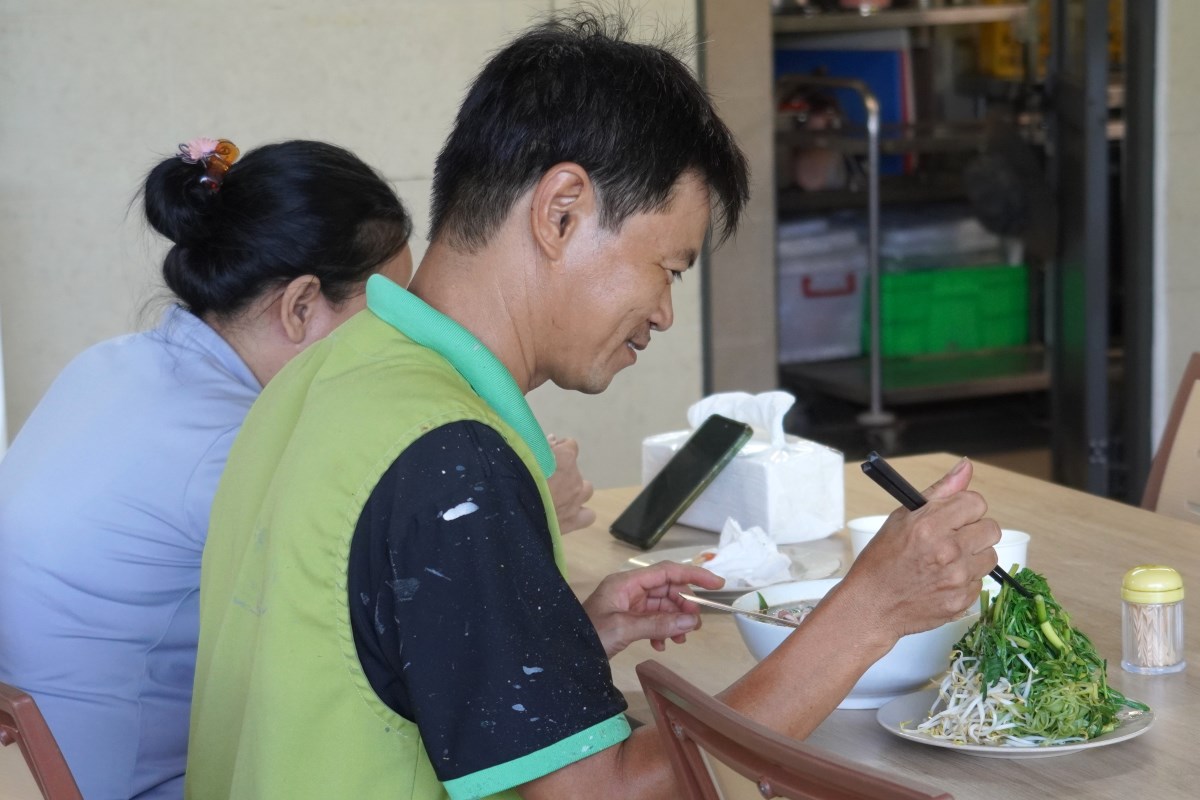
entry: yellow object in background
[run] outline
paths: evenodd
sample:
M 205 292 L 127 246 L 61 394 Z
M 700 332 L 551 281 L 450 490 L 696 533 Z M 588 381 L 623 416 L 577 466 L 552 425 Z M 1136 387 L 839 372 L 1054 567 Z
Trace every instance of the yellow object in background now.
M 1025 76 L 1024 55 L 1024 44 L 1017 35 L 1017 31 L 1012 23 L 1002 22 L 1000 23 L 985 23 L 979 27 L 978 65 L 981 72 L 992 77 L 1017 80 Z M 982 5 L 997 5 L 1005 0 L 983 0 Z M 1049 0 L 1039 0 L 1039 4 L 1047 10 L 1049 6 Z
M 981 24 L 979 33 L 978 66 L 983 74 L 1002 79 L 1020 79 L 1025 76 L 1024 45 L 1015 26 L 1011 22 Z M 1108 56 L 1110 69 L 1123 67 L 1125 55 L 1124 26 L 1125 0 L 1109 0 L 1108 15 Z M 1051 13 L 1053 0 L 1034 0 L 1036 19 L 1036 69 L 1038 78 L 1045 76 L 1050 48 Z M 1006 3 L 1012 0 L 981 0 L 981 5 L 996 5 Z
M 1110 69 L 1124 66 L 1125 54 L 1124 20 L 1125 0 L 1109 0 L 1108 41 L 1108 53 Z

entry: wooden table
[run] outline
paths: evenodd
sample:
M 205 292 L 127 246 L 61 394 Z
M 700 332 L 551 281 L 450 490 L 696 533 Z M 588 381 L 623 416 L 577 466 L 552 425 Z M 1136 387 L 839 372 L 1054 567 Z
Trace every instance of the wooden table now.
M 1056 596 L 1109 662 L 1109 682 L 1127 695 L 1150 704 L 1157 716 L 1153 728 L 1137 739 L 1053 758 L 1016 760 L 978 757 L 898 739 L 877 725 L 874 711 L 836 710 L 812 735 L 809 741 L 863 762 L 928 782 L 953 793 L 957 799 L 1045 800 L 1049 798 L 1191 798 L 1200 796 L 1200 613 L 1190 595 L 1185 603 L 1187 670 L 1167 676 L 1137 676 L 1120 669 L 1120 583 L 1127 568 L 1144 563 L 1170 564 L 1181 572 L 1187 592 L 1200 593 L 1200 527 L 994 467 L 976 463 L 974 486 L 989 502 L 989 515 L 1003 526 L 1031 533 L 1028 566 L 1046 575 Z M 642 641 L 612 661 L 615 683 L 628 697 L 634 717 L 651 719 L 634 670 L 636 663 L 654 657 L 710 693 L 720 691 L 754 665 L 728 614 L 705 613 L 702 628 L 682 646 L 672 645 L 661 655 Z M 635 488 L 598 491 L 591 504 L 599 518 L 593 527 L 564 537 L 572 588 L 583 598 L 606 574 L 620 569 L 639 551 L 610 537 L 606 527 L 636 493 Z M 846 518 L 891 511 L 896 504 L 852 463 L 845 467 Z M 931 484 L 956 462 L 955 456 L 943 453 L 893 459 L 898 471 L 920 488 Z M 713 533 L 677 526 L 655 549 L 716 543 Z M 820 545 L 842 549 L 844 564 L 851 558 L 845 531 Z

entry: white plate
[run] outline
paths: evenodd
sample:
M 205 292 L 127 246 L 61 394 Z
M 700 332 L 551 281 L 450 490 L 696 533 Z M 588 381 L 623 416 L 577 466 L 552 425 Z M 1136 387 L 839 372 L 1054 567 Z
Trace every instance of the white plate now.
M 1154 722 L 1153 711 L 1141 711 L 1125 707 L 1118 713 L 1119 727 L 1088 741 L 1044 746 L 991 745 L 958 744 L 947 740 L 937 739 L 915 730 L 903 730 L 902 724 L 915 725 L 927 718 L 929 710 L 937 697 L 938 688 L 931 687 L 898 698 L 881 707 L 877 713 L 877 720 L 885 730 L 904 739 L 978 756 L 1001 758 L 1041 758 L 1057 756 L 1113 744 L 1133 738 L 1147 731 Z
M 792 562 L 790 580 L 812 580 L 829 577 L 838 572 L 842 565 L 841 558 L 824 547 L 803 543 L 779 545 L 779 551 L 788 555 Z M 651 550 L 628 559 L 627 568 L 648 566 L 661 561 L 674 561 L 691 565 L 703 551 L 716 549 L 715 545 L 707 547 L 697 546 Z M 695 587 L 696 594 L 707 598 L 728 603 L 748 592 L 763 589 L 765 585 L 709 590 Z

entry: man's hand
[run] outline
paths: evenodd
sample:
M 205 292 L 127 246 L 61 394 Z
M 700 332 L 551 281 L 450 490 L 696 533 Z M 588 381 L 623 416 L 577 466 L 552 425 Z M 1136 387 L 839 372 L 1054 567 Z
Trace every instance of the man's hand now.
M 583 505 L 593 496 L 593 483 L 584 479 L 578 467 L 578 443 L 572 438 L 560 439 L 551 434 L 547 437 L 555 456 L 557 468 L 547 481 L 559 523 L 560 533 L 564 534 L 590 526 L 595 521 L 596 513 Z
M 982 578 L 997 564 L 993 546 L 1001 538 L 998 524 L 984 517 L 988 505 L 978 493 L 968 490 L 973 471 L 971 463 L 964 459 L 948 474 L 923 493 L 928 503 L 912 513 L 901 508 L 892 513 L 882 528 L 854 562 L 841 588 L 853 592 L 869 606 L 864 611 L 874 614 L 879 623 L 898 636 L 933 628 L 947 621 L 978 601 Z
M 678 596 L 679 591 L 690 592 L 692 584 L 707 589 L 718 589 L 725 583 L 723 578 L 702 568 L 670 562 L 661 562 L 652 566 L 608 575 L 582 604 L 597 631 L 609 659 L 637 640 L 648 639 L 656 650 L 664 651 L 667 638 L 682 645 L 686 633 L 700 627 L 699 606 L 683 600 Z

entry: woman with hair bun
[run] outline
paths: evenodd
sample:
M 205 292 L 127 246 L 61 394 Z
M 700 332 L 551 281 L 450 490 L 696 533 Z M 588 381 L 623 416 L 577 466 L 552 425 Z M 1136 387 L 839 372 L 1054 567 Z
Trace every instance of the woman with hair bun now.
M 260 389 L 294 356 L 364 306 L 364 281 L 378 271 L 403 285 L 411 278 L 410 217 L 387 182 L 345 149 L 315 141 L 291 141 L 259 147 L 242 157 L 228 140 L 192 140 L 151 170 L 143 188 L 144 212 L 151 226 L 173 243 L 161 267 L 165 282 L 177 299 L 153 330 L 103 342 L 80 354 L 58 377 L 0 462 L 0 679 L 34 695 L 86 798 L 181 798 L 198 627 L 199 574 L 211 503 L 231 444 Z
M 364 281 L 376 271 L 405 286 L 412 275 L 410 216 L 386 181 L 349 151 L 316 141 L 291 141 L 263 146 L 242 156 L 229 140 L 197 138 L 152 169 L 142 189 L 145 216 L 152 227 L 173 243 L 162 264 L 163 278 L 177 300 L 154 329 L 97 344 L 72 361 L 49 389 L 0 463 L 0 680 L 33 694 L 86 798 L 181 798 L 198 633 L 199 574 L 212 500 L 232 442 L 261 389 L 291 358 L 365 306 Z M 579 473 L 575 440 L 551 438 L 558 467 L 549 484 L 563 532 L 587 526 L 595 517 L 586 504 L 593 488 Z

